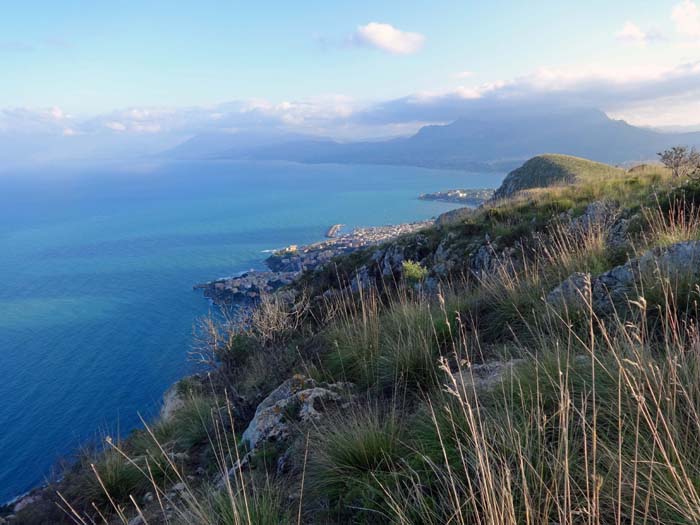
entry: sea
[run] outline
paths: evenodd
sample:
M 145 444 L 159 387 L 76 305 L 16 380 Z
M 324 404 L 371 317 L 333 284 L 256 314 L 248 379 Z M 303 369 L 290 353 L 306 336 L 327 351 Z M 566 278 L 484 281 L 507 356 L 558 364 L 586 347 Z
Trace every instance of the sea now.
M 262 269 L 266 250 L 321 240 L 330 225 L 371 226 L 427 219 L 459 206 L 454 204 L 417 200 L 420 193 L 459 188 L 497 187 L 504 175 L 416 168 L 362 165 L 309 165 L 280 162 L 189 161 L 171 162 L 151 161 L 71 163 L 4 170 L 0 175 L 0 503 L 8 501 L 57 474 L 57 465 L 73 459 L 80 448 L 101 443 L 105 436 L 123 436 L 158 412 L 163 392 L 176 380 L 192 372 L 195 365 L 188 359 L 195 323 L 214 308 L 193 285 L 253 269 Z

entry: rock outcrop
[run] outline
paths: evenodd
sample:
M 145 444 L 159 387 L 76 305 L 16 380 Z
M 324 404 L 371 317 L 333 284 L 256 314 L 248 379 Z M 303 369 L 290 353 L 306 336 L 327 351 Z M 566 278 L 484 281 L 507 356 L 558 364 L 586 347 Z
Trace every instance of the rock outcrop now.
M 180 383 L 179 382 L 172 385 L 163 395 L 163 404 L 160 413 L 160 417 L 162 421 L 167 421 L 171 419 L 177 411 L 184 407 L 185 403 L 185 399 L 180 387 Z
M 345 383 L 336 383 L 332 384 L 318 383 L 312 379 L 301 375 L 297 375 L 283 383 L 268 395 L 258 406 L 253 418 L 241 437 L 251 452 L 255 452 L 263 443 L 283 441 L 289 437 L 291 424 L 306 423 L 320 419 L 325 411 L 331 407 L 341 405 L 349 399 L 350 392 L 352 385 Z
M 457 387 L 460 391 L 456 393 L 460 395 L 474 391 L 488 391 L 494 389 L 505 378 L 520 364 L 525 361 L 521 359 L 513 359 L 508 361 L 494 361 L 478 364 L 473 364 L 453 374 Z
M 667 279 L 672 283 L 685 283 L 700 280 L 700 241 L 687 241 L 646 251 L 642 255 L 597 276 L 584 273 L 576 273 L 570 276 L 547 295 L 547 302 L 558 307 L 565 305 L 569 308 L 585 307 L 589 301 L 595 312 L 600 315 L 608 315 L 626 310 L 628 300 L 634 300 L 640 295 L 649 291 L 649 283 L 660 283 Z
M 591 282 L 591 274 L 582 272 L 575 272 L 549 293 L 546 298 L 548 303 L 559 308 L 576 309 L 582 309 L 586 306 L 588 297 L 590 296 Z
M 226 304 L 249 305 L 254 304 L 260 299 L 261 295 L 270 294 L 291 283 L 297 278 L 299 272 L 255 271 L 251 271 L 238 276 L 221 279 L 207 283 L 195 285 L 195 289 L 204 289 L 204 295 L 218 304 Z

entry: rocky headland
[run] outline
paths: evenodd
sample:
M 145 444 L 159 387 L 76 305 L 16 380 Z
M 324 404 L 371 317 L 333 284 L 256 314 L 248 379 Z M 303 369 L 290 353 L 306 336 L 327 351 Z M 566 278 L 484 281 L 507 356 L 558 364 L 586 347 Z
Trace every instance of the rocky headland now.
M 424 200 L 450 202 L 463 204 L 474 207 L 479 206 L 493 197 L 495 190 L 491 189 L 454 189 L 431 193 L 426 193 L 419 195 L 419 199 Z

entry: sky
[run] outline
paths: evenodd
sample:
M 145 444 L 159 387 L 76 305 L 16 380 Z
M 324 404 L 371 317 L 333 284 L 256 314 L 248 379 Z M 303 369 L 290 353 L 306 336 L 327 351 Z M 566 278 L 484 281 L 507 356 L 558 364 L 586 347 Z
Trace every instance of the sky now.
M 148 1 L 0 0 L 0 133 L 81 135 L 100 133 L 123 134 L 191 133 L 256 125 L 271 125 L 339 137 L 388 136 L 404 133 L 423 123 L 445 121 L 444 105 L 481 100 L 559 98 L 597 107 L 614 116 L 642 126 L 700 126 L 700 0 L 488 1 L 269 1 L 265 2 L 152 0 Z

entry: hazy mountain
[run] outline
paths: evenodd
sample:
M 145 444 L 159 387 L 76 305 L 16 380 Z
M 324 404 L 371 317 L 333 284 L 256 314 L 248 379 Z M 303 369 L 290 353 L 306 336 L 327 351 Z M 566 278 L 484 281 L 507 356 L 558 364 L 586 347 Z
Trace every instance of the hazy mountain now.
M 174 146 L 182 142 L 184 137 L 180 134 L 170 133 L 146 134 L 106 133 L 67 135 L 44 133 L 39 134 L 0 132 L 0 169 L 4 169 L 13 164 L 49 163 L 59 161 L 88 160 L 120 160 L 144 158 Z
M 250 152 L 269 146 L 282 146 L 287 143 L 297 143 L 311 141 L 318 141 L 307 135 L 272 129 L 257 129 L 253 130 L 219 131 L 195 135 L 173 149 L 167 151 L 163 154 L 171 158 L 184 159 L 231 158 L 246 158 Z
M 553 152 L 589 158 L 600 162 L 619 163 L 654 159 L 658 151 L 675 144 L 700 145 L 700 133 L 662 133 L 651 129 L 632 126 L 623 121 L 610 119 L 604 112 L 594 109 L 508 106 L 484 108 L 460 117 L 451 124 L 424 126 L 414 136 L 381 142 L 340 143 L 318 138 L 296 140 L 290 136 L 249 147 L 241 143 L 228 143 L 220 137 L 208 144 L 210 155 L 271 160 L 288 160 L 313 163 L 327 162 L 389 164 L 461 168 L 465 169 L 506 168 L 521 164 L 523 160 L 544 153 Z M 207 139 L 203 136 L 194 139 L 204 150 Z M 210 152 L 219 148 L 217 155 Z

